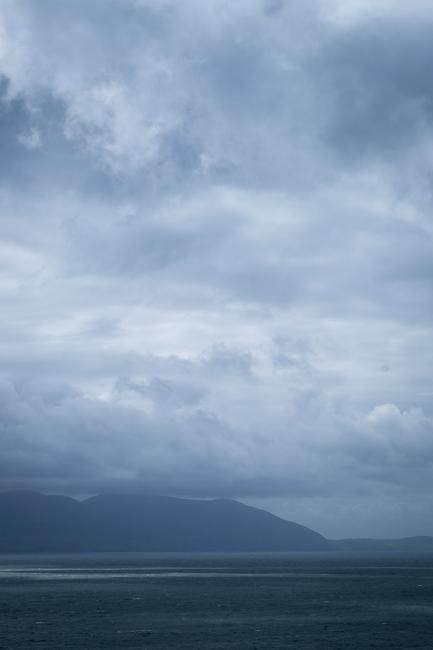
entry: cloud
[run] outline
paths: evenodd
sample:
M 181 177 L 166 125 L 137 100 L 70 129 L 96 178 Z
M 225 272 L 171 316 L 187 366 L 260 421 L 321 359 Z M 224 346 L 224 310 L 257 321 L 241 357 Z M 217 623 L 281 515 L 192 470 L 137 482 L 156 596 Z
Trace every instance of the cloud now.
M 28 149 L 35 149 L 41 146 L 42 143 L 40 134 L 38 130 L 33 128 L 26 132 L 22 132 L 18 137 L 18 142 Z
M 431 4 L 426 0 L 418 0 L 410 6 L 403 0 L 385 0 L 379 4 L 371 0 L 350 0 L 350 2 L 344 2 L 344 0 L 333 0 L 330 2 L 324 2 L 322 6 L 322 10 L 325 16 L 333 21 L 340 27 L 346 28 L 361 25 L 373 21 L 396 21 L 413 22 L 418 23 L 419 21 L 430 20 L 433 16 Z
M 405 3 L 244 1 L 54 1 L 4 0 L 0 20 L 0 127 L 2 166 L 0 178 L 0 255 L 1 355 L 0 462 L 1 487 L 31 487 L 74 494 L 141 489 L 184 495 L 274 499 L 272 508 L 286 515 L 309 512 L 303 523 L 325 527 L 323 512 L 340 511 L 339 531 L 352 503 L 368 535 L 373 533 L 386 507 L 395 514 L 390 530 L 406 515 L 412 526 L 427 515 L 413 504 L 431 492 L 432 434 L 432 226 L 431 222 L 432 90 L 428 67 L 432 47 L 430 9 L 421 1 L 412 6 L 410 21 Z
M 357 495 L 372 491 L 374 485 L 407 487 L 421 493 L 433 462 L 433 420 L 417 408 L 404 412 L 391 404 L 380 405 L 365 414 L 339 411 L 318 389 L 306 391 L 288 380 L 284 391 L 275 377 L 272 391 L 258 378 L 224 376 L 224 385 L 200 363 L 154 358 L 142 362 L 149 369 L 148 376 L 119 378 L 110 394 L 98 399 L 84 394 L 80 389 L 64 384 L 34 379 L 3 383 L 1 393 L 1 429 L 2 487 L 33 486 L 84 493 L 97 489 L 130 489 L 163 490 L 182 495 L 259 497 L 289 494 L 301 497 L 341 497 L 341 485 L 346 484 L 345 494 Z M 282 401 L 276 406 L 274 399 L 278 390 Z

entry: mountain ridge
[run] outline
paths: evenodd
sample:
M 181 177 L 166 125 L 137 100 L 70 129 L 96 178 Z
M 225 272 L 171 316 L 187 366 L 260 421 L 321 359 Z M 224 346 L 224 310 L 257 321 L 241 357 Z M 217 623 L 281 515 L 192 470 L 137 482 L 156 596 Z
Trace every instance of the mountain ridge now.
M 229 499 L 197 500 L 166 496 L 133 494 L 99 495 L 80 501 L 60 495 L 45 495 L 36 492 L 17 491 L 0 493 L 0 552 L 30 552 L 39 551 L 60 552 L 119 551 L 323 551 L 332 549 L 334 545 L 318 533 L 304 526 L 280 518 L 266 511 Z
M 64 495 L 49 495 L 27 490 L 0 492 L 0 553 L 49 552 L 150 551 L 158 552 L 183 551 L 252 551 L 334 551 L 362 553 L 367 552 L 433 552 L 433 536 L 411 536 L 395 539 L 356 538 L 328 539 L 310 528 L 281 518 L 265 510 L 246 505 L 238 501 L 225 498 L 202 500 L 151 494 L 100 494 L 80 500 Z

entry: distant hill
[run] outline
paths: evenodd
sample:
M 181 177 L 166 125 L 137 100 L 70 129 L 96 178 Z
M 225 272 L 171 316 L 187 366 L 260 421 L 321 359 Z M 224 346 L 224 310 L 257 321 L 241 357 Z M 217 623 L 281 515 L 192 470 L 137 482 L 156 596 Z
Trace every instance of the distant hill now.
M 332 543 L 338 550 L 350 552 L 408 552 L 412 553 L 423 552 L 433 552 L 433 537 L 425 536 L 414 536 L 397 539 L 367 539 L 369 538 L 333 540 Z
M 133 495 L 99 495 L 80 502 L 66 496 L 49 496 L 32 492 L 18 491 L 0 494 L 0 552 L 80 552 L 103 551 L 323 551 L 336 549 L 335 545 L 316 532 L 293 522 L 284 520 L 265 511 L 229 499 L 195 500 L 161 496 Z

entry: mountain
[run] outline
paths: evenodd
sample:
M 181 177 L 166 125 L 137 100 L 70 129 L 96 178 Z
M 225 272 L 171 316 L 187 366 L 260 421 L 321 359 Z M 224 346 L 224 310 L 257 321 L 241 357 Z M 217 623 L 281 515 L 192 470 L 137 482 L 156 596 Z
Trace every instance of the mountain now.
M 19 491 L 0 493 L 0 552 L 77 552 L 110 551 L 325 551 L 334 549 L 335 545 L 316 532 L 293 522 L 284 520 L 265 511 L 229 499 L 195 500 L 161 496 L 137 495 L 102 495 L 79 501 L 63 496 L 49 496 L 32 492 Z
M 0 552 L 81 552 L 104 551 L 302 551 L 385 552 L 433 552 L 433 537 L 410 537 L 399 539 L 351 539 L 329 540 L 310 529 L 290 521 L 284 520 L 265 511 L 229 499 L 197 500 L 151 495 L 100 495 L 81 501 L 64 496 L 50 496 L 28 491 L 0 492 Z

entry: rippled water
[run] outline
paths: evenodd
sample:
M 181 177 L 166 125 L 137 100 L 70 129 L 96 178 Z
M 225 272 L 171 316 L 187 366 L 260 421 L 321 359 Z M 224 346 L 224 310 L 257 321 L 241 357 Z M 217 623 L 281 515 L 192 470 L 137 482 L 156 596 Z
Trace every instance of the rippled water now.
M 49 649 L 70 650 L 123 649 L 268 649 L 279 648 L 348 650 L 352 649 L 433 649 L 433 555 L 416 556 L 308 554 L 96 554 L 88 555 L 0 556 L 0 648 L 7 650 Z

